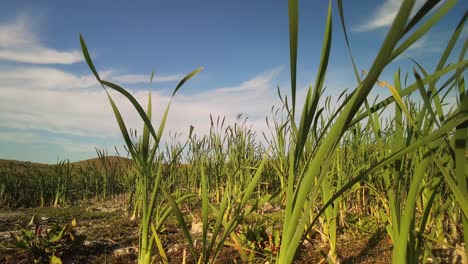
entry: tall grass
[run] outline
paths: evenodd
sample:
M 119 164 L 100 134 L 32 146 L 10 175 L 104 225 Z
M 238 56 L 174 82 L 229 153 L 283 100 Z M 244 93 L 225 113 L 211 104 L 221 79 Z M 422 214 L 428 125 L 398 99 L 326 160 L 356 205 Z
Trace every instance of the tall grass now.
M 130 164 L 123 162 L 117 162 L 114 157 L 111 161 L 103 151 L 98 150 L 100 157 L 97 161 L 91 162 L 82 162 L 72 163 L 67 160 L 60 161 L 53 165 L 20 163 L 16 163 L 12 161 L 3 161 L 0 170 L 0 186 L 6 186 L 0 194 L 0 207 L 18 208 L 16 207 L 52 206 L 56 207 L 73 205 L 91 199 L 103 200 L 127 193 L 130 189 L 124 181 L 127 170 Z
M 323 97 L 331 53 L 334 6 L 330 0 L 327 11 L 321 55 L 315 83 L 310 86 L 303 102 L 299 102 L 296 89 L 299 30 L 299 13 L 299 0 L 288 0 L 290 42 L 290 99 L 278 87 L 279 106 L 273 106 L 267 122 L 270 131 L 263 133 L 263 141 L 248 124 L 246 117 L 240 116 L 231 124 L 221 117 L 210 116 L 211 125 L 209 135 L 197 135 L 192 126 L 187 138 L 172 133 L 166 142 L 161 141 L 172 99 L 164 110 L 159 127 L 152 123 L 153 109 L 150 92 L 146 109 L 126 90 L 118 85 L 101 79 L 92 61 L 84 40 L 80 37 L 83 53 L 90 69 L 106 93 L 132 162 L 120 169 L 108 163 L 103 152 L 98 152 L 101 164 L 97 167 L 75 168 L 67 162 L 58 163 L 53 174 L 39 169 L 0 169 L 0 203 L 4 206 L 17 206 L 33 196 L 30 206 L 66 205 L 77 199 L 106 199 L 120 193 L 127 193 L 131 218 L 140 220 L 138 263 L 150 263 L 157 258 L 165 263 L 171 262 L 167 245 L 160 235 L 168 218 L 174 216 L 184 238 L 189 260 L 195 263 L 217 263 L 226 246 L 234 248 L 243 262 L 266 261 L 293 264 L 306 241 L 317 243 L 311 230 L 318 230 L 329 249 L 326 259 L 330 263 L 339 263 L 339 237 L 343 229 L 356 228 L 353 220 L 374 221 L 385 229 L 393 244 L 392 263 L 417 263 L 426 261 L 437 247 L 459 247 L 464 240 L 467 251 L 468 224 L 467 149 L 468 99 L 465 84 L 467 40 L 460 40 L 467 14 L 460 19 L 434 67 L 426 67 L 413 60 L 414 70 L 410 73 L 396 72 L 392 80 L 382 80 L 380 75 L 385 68 L 421 38 L 453 8 L 458 1 L 428 1 L 410 17 L 416 1 L 404 0 L 368 71 L 362 74 L 353 56 L 347 32 L 342 1 L 338 0 L 336 6 L 356 81 L 355 89 L 343 91 L 338 98 Z M 109 90 L 117 92 L 130 101 L 143 122 L 142 135 L 129 130 Z M 369 95 L 374 87 L 389 90 L 391 97 L 372 100 Z M 173 91 L 173 98 L 183 84 L 199 72 L 199 68 L 182 79 Z M 462 41 L 460 54 L 453 54 L 455 45 Z M 275 207 L 274 213 L 268 212 L 267 206 Z M 12 192 L 16 188 L 25 191 L 21 193 Z M 26 177 L 15 177 L 15 173 Z
M 199 68 L 185 76 L 174 89 L 171 99 L 165 110 L 157 133 L 151 121 L 152 113 L 152 107 L 151 94 L 149 94 L 147 108 L 146 112 L 134 97 L 125 89 L 113 83 L 101 79 L 92 61 L 83 38 L 80 34 L 80 41 L 83 53 L 87 63 L 97 80 L 105 90 L 126 145 L 126 147 L 136 165 L 137 171 L 136 187 L 139 191 L 139 198 L 142 204 L 141 208 L 142 214 L 140 225 L 139 255 L 138 260 L 139 263 L 150 263 L 152 259 L 152 248 L 154 236 L 150 235 L 151 231 L 151 225 L 157 193 L 161 191 L 165 196 L 169 195 L 165 189 L 160 184 L 162 177 L 162 156 L 158 154 L 159 146 L 172 99 L 183 85 L 187 81 L 200 72 L 203 68 Z M 128 130 L 119 110 L 107 89 L 108 88 L 117 91 L 129 100 L 144 122 L 143 132 L 141 140 L 132 139 L 131 135 Z M 152 74 L 150 83 L 154 75 Z
M 332 6 L 330 1 L 326 22 L 323 47 L 321 58 L 314 88 L 309 87 L 299 125 L 296 131 L 295 120 L 296 69 L 298 20 L 298 0 L 290 0 L 289 4 L 291 71 L 291 92 L 293 100 L 290 120 L 294 131 L 293 137 L 294 143 L 289 153 L 289 162 L 288 181 L 286 195 L 287 199 L 285 212 L 280 254 L 278 259 L 279 263 L 291 263 L 303 238 L 304 228 L 309 218 L 310 210 L 318 195 L 319 187 L 326 177 L 332 161 L 333 154 L 343 136 L 354 122 L 367 97 L 374 86 L 384 68 L 419 39 L 439 20 L 452 8 L 457 1 L 447 1 L 437 10 L 430 14 L 435 5 L 425 4 L 418 12 L 411 20 L 409 16 L 415 2 L 411 0 L 403 1 L 397 14 L 368 73 L 361 81 L 358 77 L 358 86 L 352 92 L 329 122 L 326 129 L 316 144 L 314 153 L 308 161 L 303 171 L 298 169 L 311 127 L 318 111 L 317 107 L 327 69 L 331 45 L 332 13 Z M 401 220 L 403 226 L 399 228 L 394 227 L 397 234 L 393 258 L 394 263 L 403 263 L 407 261 L 406 246 L 409 237 L 409 227 L 413 222 L 413 208 L 419 182 L 431 162 L 431 158 L 436 150 L 434 144 L 450 134 L 454 128 L 466 122 L 467 116 L 462 102 L 461 106 L 437 128 L 427 129 L 424 134 L 415 127 L 418 137 L 411 142 L 398 143 L 392 154 L 384 156 L 370 168 L 361 172 L 359 176 L 345 184 L 336 194 L 340 194 L 349 189 L 356 182 L 378 168 L 394 162 L 397 170 L 401 170 L 401 158 L 408 153 L 418 153 L 420 148 L 425 145 L 433 146 L 421 152 L 418 156 L 424 158 L 417 166 L 410 189 L 407 205 Z M 410 118 L 406 109 L 402 103 L 401 98 L 410 93 L 406 87 L 407 93 L 403 95 L 398 89 L 392 89 L 393 101 L 397 103 L 398 115 L 405 109 L 406 118 Z M 416 88 L 427 82 L 433 82 L 442 76 L 443 65 L 433 73 L 426 76 L 424 80 L 420 79 L 410 87 Z M 460 61 L 452 70 L 458 70 L 455 78 L 459 78 L 461 70 L 466 66 L 466 61 Z M 341 1 L 338 1 L 342 21 L 344 20 Z M 399 184 L 401 178 L 396 178 L 392 188 L 396 188 Z M 402 213 L 403 208 L 396 208 L 392 211 L 397 214 Z M 412 30 L 424 17 L 428 18 L 417 28 Z M 457 190 L 454 184 L 450 184 L 455 194 Z M 375 109 L 363 114 L 368 117 Z M 397 141 L 401 137 L 401 133 L 396 132 Z M 457 198 L 460 203 L 463 199 L 460 193 Z M 338 195 L 328 201 L 329 206 Z M 445 177 L 448 183 L 452 183 L 450 177 Z M 397 124 L 397 131 L 401 130 L 401 124 Z M 397 117 L 396 122 L 401 123 L 401 119 Z M 342 22 L 344 33 L 347 30 Z M 449 54 L 453 46 L 448 49 Z M 423 122 L 421 116 L 418 121 Z M 433 106 L 428 105 L 429 110 Z M 396 79 L 397 85 L 400 80 Z

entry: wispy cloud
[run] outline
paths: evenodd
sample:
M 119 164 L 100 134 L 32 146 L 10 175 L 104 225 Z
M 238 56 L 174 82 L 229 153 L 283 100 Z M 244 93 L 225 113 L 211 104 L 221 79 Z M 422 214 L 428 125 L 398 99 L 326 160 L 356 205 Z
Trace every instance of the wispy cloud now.
M 151 75 L 150 74 L 146 75 L 142 74 L 125 74 L 127 75 L 122 75 L 114 77 L 112 78 L 117 81 L 128 84 L 144 83 L 148 83 L 150 80 Z M 164 75 L 158 75 L 156 73 L 152 81 L 154 83 L 156 83 L 173 82 L 181 80 L 184 76 L 182 74 Z
M 66 51 L 60 51 L 55 49 L 44 47 L 37 36 L 32 32 L 31 27 L 32 22 L 25 16 L 20 16 L 15 20 L 4 24 L 0 24 L 0 60 L 4 60 L 24 63 L 43 64 L 71 64 L 79 62 L 83 60 L 83 58 L 78 50 Z
M 80 76 L 66 72 L 62 70 L 50 67 L 39 67 L 36 66 L 32 67 L 12 67 L 0 70 L 0 84 L 4 87 L 15 88 L 22 89 L 26 84 L 37 89 L 48 89 L 46 90 L 57 89 L 84 88 L 95 86 L 96 82 L 94 76 L 88 75 L 84 75 Z M 111 75 L 110 71 L 106 71 L 101 74 L 106 77 Z
M 0 144 L 20 144 L 25 153 L 37 151 L 38 145 L 46 151 L 48 146 L 81 158 L 87 150 L 93 156 L 95 145 L 99 147 L 111 142 L 121 142 L 121 136 L 105 92 L 99 85 L 92 74 L 84 74 L 62 69 L 50 64 L 69 64 L 82 61 L 82 55 L 77 51 L 59 51 L 42 44 L 35 30 L 31 29 L 31 22 L 24 16 L 9 23 L 0 25 Z M 196 94 L 184 94 L 182 90 L 173 101 L 166 126 L 166 136 L 168 131 L 188 133 L 190 125 L 195 126 L 195 132 L 199 135 L 208 133 L 210 126 L 209 115 L 226 117 L 226 125 L 235 122 L 237 115 L 242 114 L 249 117 L 249 124 L 255 126 L 256 131 L 263 131 L 267 128 L 264 119 L 273 104 L 278 103 L 276 92 L 277 78 L 284 67 L 279 67 L 260 73 L 254 74 L 248 79 L 230 87 L 213 87 Z M 100 71 L 101 78 L 124 84 L 138 101 L 144 105 L 147 101 L 148 91 L 137 88 L 137 84 L 149 82 L 150 74 L 127 74 L 111 70 Z M 110 91 L 129 128 L 141 131 L 142 123 L 139 116 L 127 99 L 114 91 Z M 171 99 L 170 95 L 156 88 L 152 94 L 154 124 L 157 128 L 164 109 Z M 161 83 L 179 81 L 183 76 L 179 74 L 156 75 L 152 82 Z M 33 65 L 10 63 L 4 61 L 28 63 Z M 6 150 L 0 151 L 0 155 L 10 152 L 16 151 Z
M 25 131 L 36 130 L 69 136 L 84 136 L 96 139 L 120 139 L 120 133 L 109 105 L 105 93 L 97 84 L 91 75 L 80 76 L 60 70 L 51 68 L 41 69 L 10 69 L 8 74 L 0 74 L 0 121 L 1 127 L 11 130 Z M 276 101 L 275 80 L 281 69 L 277 68 L 257 75 L 237 86 L 215 89 L 194 95 L 178 94 L 172 105 L 165 131 L 188 132 L 190 125 L 194 125 L 198 134 L 208 133 L 210 124 L 209 115 L 226 117 L 226 122 L 234 122 L 238 113 L 248 114 L 253 123 L 262 127 L 255 127 L 260 130 L 265 129 L 263 120 L 270 108 Z M 142 124 L 138 115 L 126 99 L 115 93 L 111 93 L 129 127 L 140 130 Z M 152 97 L 154 112 L 154 121 L 157 126 L 165 106 L 171 100 L 168 95 L 154 91 Z M 69 150 L 78 149 L 83 151 L 82 142 L 54 142 Z M 147 100 L 147 91 L 133 89 L 132 93 L 139 102 L 145 104 Z M 3 140 L 13 134 L 3 135 Z M 60 87 L 63 89 L 53 89 L 49 87 Z M 35 139 L 28 135 L 27 140 Z M 85 144 L 87 149 L 92 144 Z M 91 153 L 95 150 L 90 148 Z
M 187 96 L 182 94 L 175 99 L 175 103 L 171 111 L 171 121 L 173 124 L 169 126 L 175 131 L 188 131 L 189 125 L 194 125 L 197 134 L 208 134 L 210 124 L 209 115 L 226 117 L 226 123 L 234 123 L 238 114 L 242 114 L 247 117 L 255 130 L 259 132 L 266 130 L 265 116 L 269 114 L 271 106 L 279 103 L 274 87 L 278 84 L 276 79 L 284 67 L 277 67 L 273 69 L 256 75 L 250 79 L 239 84 L 239 85 L 228 88 L 224 87 L 210 90 L 197 95 L 193 95 Z
M 30 143 L 39 141 L 43 139 L 41 136 L 36 133 L 31 132 L 19 131 L 13 131 L 15 132 L 7 131 L 0 131 L 0 142 L 2 141 L 6 142 L 23 143 Z
M 0 68 L 0 84 L 12 88 L 20 88 L 24 87 L 25 83 L 34 87 L 48 90 L 63 89 L 71 89 L 95 87 L 97 83 L 95 77 L 92 75 L 77 75 L 55 68 L 48 66 L 22 66 L 20 67 L 16 67 Z M 137 74 L 129 75 L 120 75 L 112 70 L 107 70 L 103 71 L 100 71 L 100 77 L 106 80 L 114 81 L 118 83 L 131 84 L 148 83 L 150 79 L 150 75 Z M 160 83 L 177 81 L 183 78 L 183 76 L 178 74 L 168 75 L 153 78 L 153 83 Z
M 428 40 L 428 35 L 424 36 L 417 41 L 407 49 L 408 51 L 412 50 L 421 49 L 427 47 L 428 43 L 427 38 Z
M 370 19 L 354 27 L 354 31 L 363 32 L 375 30 L 381 28 L 390 26 L 399 10 L 402 0 L 385 0 L 382 4 L 375 9 L 372 14 Z M 425 0 L 416 0 L 412 11 L 411 16 L 413 16 L 425 2 Z
M 20 131 L 13 131 L 15 132 L 7 131 L 0 131 L 0 142 L 4 142 L 24 144 L 31 144 L 48 142 L 54 144 L 58 145 L 62 147 L 64 151 L 71 153 L 88 153 L 96 148 L 104 147 L 100 144 L 82 143 L 78 144 L 76 142 L 65 137 L 58 137 L 56 136 L 52 138 L 42 135 L 38 132 Z
M 263 74 L 259 75 L 252 79 L 244 82 L 240 84 L 240 85 L 236 87 L 219 88 L 214 92 L 221 93 L 233 93 L 253 91 L 259 91 L 263 89 L 268 89 L 270 84 L 271 84 L 271 80 L 275 77 L 282 71 L 284 67 L 278 67 L 276 68 Z

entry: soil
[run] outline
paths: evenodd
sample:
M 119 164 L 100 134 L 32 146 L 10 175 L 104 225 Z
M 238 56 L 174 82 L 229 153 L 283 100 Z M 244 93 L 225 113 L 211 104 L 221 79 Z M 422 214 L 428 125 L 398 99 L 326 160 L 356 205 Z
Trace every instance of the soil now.
M 56 252 L 64 263 L 136 263 L 138 252 L 138 221 L 131 221 L 125 210 L 124 197 L 105 202 L 98 202 L 94 201 L 67 208 L 36 208 L 9 210 L 0 210 L 0 263 L 32 263 L 35 257 L 29 251 L 7 248 L 7 244 L 12 241 L 11 233 L 20 234 L 20 229 L 31 229 L 35 227 L 28 226 L 34 214 L 36 224 L 45 228 L 57 223 L 62 224 L 71 222 L 74 217 L 77 223 L 75 229 L 75 238 L 80 240 L 79 246 Z M 391 242 L 383 229 L 378 229 L 372 234 L 344 231 L 339 235 L 337 251 L 341 263 L 391 263 Z M 166 227 L 160 236 L 171 263 L 183 263 L 185 258 L 186 263 L 191 263 L 190 251 L 184 242 L 184 238 L 176 223 L 168 221 Z M 295 263 L 327 263 L 326 256 L 329 249 L 317 238 L 304 243 L 297 254 Z M 239 253 L 234 247 L 225 246 L 217 258 L 217 263 L 242 263 Z M 268 258 L 264 257 L 255 258 L 255 263 L 268 263 Z M 161 263 L 161 259 L 156 259 L 156 263 Z

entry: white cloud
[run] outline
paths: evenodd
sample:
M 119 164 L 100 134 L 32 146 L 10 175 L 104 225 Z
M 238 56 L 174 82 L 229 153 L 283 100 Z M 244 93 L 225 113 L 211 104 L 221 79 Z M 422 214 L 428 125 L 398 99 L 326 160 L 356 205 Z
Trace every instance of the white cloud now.
M 20 67 L 0 69 L 0 84 L 14 88 L 21 88 L 26 83 L 35 87 L 48 90 L 55 89 L 85 88 L 96 87 L 97 81 L 93 75 L 77 75 L 55 68 L 43 66 L 35 66 L 33 67 Z M 118 83 L 132 84 L 149 83 L 150 75 L 147 76 L 142 74 L 126 75 L 119 75 L 112 70 L 100 71 L 99 75 L 102 79 L 114 81 Z M 153 78 L 153 83 L 158 83 L 169 82 L 182 79 L 182 75 L 175 74 L 173 75 L 167 75 Z
M 402 0 L 385 0 L 385 2 L 376 9 L 371 16 L 371 18 L 365 22 L 355 27 L 354 26 L 354 31 L 361 32 L 370 31 L 384 27 L 387 27 L 391 25 L 400 7 Z M 416 0 L 412 10 L 411 16 L 413 16 L 425 2 L 425 0 Z M 441 1 L 438 5 L 439 5 L 445 1 Z
M 427 36 L 427 35 L 421 38 L 408 48 L 407 51 L 420 49 L 424 48 L 428 45 Z
M 18 131 L 13 132 L 9 131 L 0 131 L 0 141 L 8 142 L 21 143 L 30 143 L 39 141 L 43 138 L 37 134 L 32 132 Z
M 29 18 L 20 17 L 13 22 L 0 25 L 0 60 L 35 64 L 37 65 L 0 64 L 0 128 L 8 130 L 0 133 L 0 142 L 8 142 L 33 147 L 35 143 L 48 144 L 53 149 L 58 146 L 66 152 L 75 153 L 94 153 L 95 142 L 123 142 L 111 108 L 105 92 L 99 85 L 92 74 L 79 74 L 63 70 L 47 64 L 69 64 L 78 62 L 83 60 L 79 51 L 60 51 L 44 46 L 32 28 Z M 258 131 L 266 130 L 264 119 L 269 112 L 272 105 L 278 103 L 276 92 L 276 78 L 283 68 L 277 68 L 254 76 L 250 79 L 233 86 L 206 90 L 197 94 L 179 92 L 172 104 L 165 131 L 181 132 L 187 135 L 190 125 L 195 126 L 195 133 L 200 135 L 209 133 L 210 123 L 209 116 L 226 116 L 226 125 L 235 122 L 238 113 L 242 113 L 249 117 L 249 123 Z M 132 89 L 132 84 L 149 83 L 150 74 L 119 74 L 112 70 L 100 71 L 101 78 L 108 80 L 114 80 L 118 83 L 126 83 L 133 95 L 142 105 L 146 105 L 148 90 Z M 127 99 L 113 91 L 110 92 L 129 127 L 141 132 L 142 122 L 137 113 Z M 161 116 L 171 97 L 158 89 L 152 92 L 154 126 L 158 128 Z M 153 82 L 160 83 L 178 81 L 184 77 L 180 74 L 156 75 Z M 78 141 L 73 140 L 77 137 L 85 137 Z M 5 148 L 0 154 L 10 151 Z M 185 86 L 191 86 L 189 81 Z
M 14 132 L 8 131 L 0 131 L 0 142 L 7 142 L 12 143 L 27 144 L 42 143 L 47 142 L 61 146 L 65 152 L 72 153 L 88 153 L 96 147 L 100 148 L 104 147 L 100 144 L 84 143 L 76 144 L 78 143 L 74 141 L 63 137 L 57 137 L 51 138 L 36 132 L 23 131 L 19 130 Z
M 271 88 L 269 85 L 270 85 L 272 79 L 280 73 L 283 69 L 283 67 L 278 67 L 269 72 L 263 74 L 255 77 L 255 78 L 244 82 L 238 86 L 236 87 L 220 88 L 216 90 L 216 92 L 221 93 L 232 93 L 252 91 Z
M 37 43 L 38 41 L 37 37 L 33 34 L 26 34 L 31 32 L 28 26 L 28 22 L 25 16 L 20 16 L 14 21 L 6 24 L 0 25 L 0 34 L 3 38 L 0 38 L 0 48 L 22 47 L 30 45 L 32 43 Z
M 41 44 L 38 38 L 31 28 L 32 22 L 25 16 L 21 16 L 12 22 L 4 24 L 0 24 L 0 60 L 4 60 L 17 62 L 39 64 L 71 64 L 83 61 L 83 57 L 78 50 L 68 51 L 61 51 L 45 47 Z
M 102 144 L 84 143 L 78 143 L 75 141 L 65 138 L 61 137 L 53 139 L 53 143 L 54 143 L 62 147 L 65 153 L 85 153 L 94 152 L 95 148 L 102 149 L 104 148 Z
M 90 75 L 78 76 L 58 69 L 47 67 L 19 67 L 15 68 L 0 69 L 0 84 L 6 87 L 15 88 L 22 88 L 26 84 L 36 88 L 34 89 L 58 89 L 81 88 L 91 87 L 96 85 L 96 79 Z M 109 71 L 101 73 L 104 76 L 108 76 L 112 73 Z
M 126 75 L 122 75 L 114 77 L 114 80 L 124 83 L 128 84 L 145 83 L 149 83 L 151 75 L 150 74 L 146 75 L 142 74 L 130 74 Z M 180 74 L 168 75 L 158 75 L 156 73 L 152 81 L 155 83 L 171 82 L 180 81 L 184 76 Z
M 197 95 L 187 96 L 183 94 L 177 95 L 174 103 L 171 109 L 170 119 L 169 119 L 171 130 L 182 132 L 188 131 L 189 125 L 194 125 L 197 134 L 205 134 L 209 132 L 209 128 L 210 122 L 209 117 L 210 113 L 215 117 L 217 116 L 226 117 L 226 124 L 233 123 L 238 114 L 244 114 L 244 116 L 249 117 L 249 123 L 255 125 L 254 129 L 259 132 L 266 130 L 265 118 L 269 113 L 271 106 L 279 103 L 275 89 L 276 84 L 275 79 L 281 71 L 282 67 L 278 67 L 269 71 L 259 74 L 237 86 L 227 88 L 225 87 L 207 91 Z
M 104 140 L 120 140 L 120 132 L 105 93 L 91 75 L 80 76 L 53 68 L 19 68 L 0 73 L 0 125 L 5 128 L 26 131 L 31 129 L 71 136 L 84 136 Z M 170 131 L 187 133 L 191 124 L 195 126 L 195 130 L 198 135 L 208 133 L 210 124 L 209 119 L 210 112 L 213 116 L 226 116 L 226 123 L 233 123 L 238 113 L 248 114 L 252 124 L 258 125 L 257 130 L 265 130 L 264 119 L 272 105 L 277 102 L 274 81 L 281 69 L 277 68 L 253 77 L 237 86 L 206 91 L 195 95 L 178 94 L 172 104 L 166 126 L 166 134 Z M 124 98 L 112 91 L 113 97 L 129 127 L 141 131 L 142 124 L 138 115 L 131 104 Z M 157 129 L 163 111 L 171 97 L 154 90 L 152 94 L 154 123 Z M 52 140 L 68 150 L 80 151 L 93 145 L 86 144 Z M 146 105 L 148 90 L 132 90 L 133 94 L 138 101 Z M 3 138 L 12 136 L 3 134 Z M 90 147 L 90 153 L 95 150 Z M 112 76 L 111 71 L 106 74 Z

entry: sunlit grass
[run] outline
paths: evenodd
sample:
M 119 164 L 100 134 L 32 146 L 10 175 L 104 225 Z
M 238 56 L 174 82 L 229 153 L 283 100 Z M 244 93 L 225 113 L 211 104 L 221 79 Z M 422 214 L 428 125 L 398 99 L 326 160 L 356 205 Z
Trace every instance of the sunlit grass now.
M 298 54 L 299 0 L 289 0 L 291 101 L 278 90 L 280 105 L 273 107 L 267 122 L 270 132 L 265 132 L 263 140 L 246 123 L 246 119 L 240 115 L 234 124 L 227 124 L 223 118 L 210 116 L 211 126 L 209 135 L 196 135 L 193 127 L 187 128 L 189 135 L 185 138 L 175 135 L 166 142 L 161 141 L 172 100 L 183 84 L 200 72 L 200 68 L 187 75 L 176 87 L 157 127 L 152 122 L 153 108 L 150 92 L 145 110 L 127 90 L 118 85 L 101 79 L 90 56 L 84 40 L 80 37 L 83 53 L 90 69 L 105 90 L 131 160 L 119 169 L 107 163 L 105 153 L 97 151 L 102 164 L 98 167 L 73 168 L 73 164 L 63 161 L 53 168 L 53 178 L 44 170 L 30 170 L 26 174 L 33 175 L 25 180 L 14 176 L 15 169 L 3 169 L 0 173 L 0 203 L 5 206 L 17 207 L 28 198 L 34 197 L 29 206 L 67 206 L 75 200 L 104 199 L 123 193 L 128 194 L 129 218 L 140 220 L 138 263 L 151 263 L 157 255 L 165 263 L 172 261 L 160 234 L 168 219 L 172 218 L 183 235 L 189 258 L 195 263 L 215 263 L 226 246 L 234 248 L 243 262 L 264 261 L 293 264 L 305 240 L 315 243 L 311 230 L 317 230 L 329 248 L 326 258 L 329 263 L 340 262 L 338 237 L 344 228 L 352 229 L 350 219 L 372 219 L 385 229 L 393 244 L 392 263 L 420 263 L 433 256 L 431 250 L 438 246 L 460 246 L 464 240 L 467 250 L 468 224 L 467 148 L 468 100 L 464 76 L 468 63 L 466 59 L 467 41 L 460 39 L 467 16 L 463 17 L 453 32 L 435 67 L 425 67 L 414 60 L 414 71 L 405 75 L 399 69 L 392 80 L 381 80 L 380 73 L 427 33 L 458 1 L 448 0 L 435 9 L 435 1 L 424 4 L 412 19 L 410 13 L 415 1 L 404 0 L 369 70 L 363 75 L 355 62 L 347 32 L 342 1 L 337 1 L 339 18 L 334 18 L 333 6 L 330 0 L 325 21 L 323 44 L 315 83 L 310 86 L 303 101 L 296 97 L 296 70 Z M 355 89 L 343 92 L 338 98 L 323 97 L 333 42 L 332 28 L 340 20 L 356 78 Z M 129 130 L 108 89 L 116 91 L 131 102 L 144 124 L 141 135 Z M 374 87 L 388 90 L 392 96 L 372 102 L 369 96 Z M 263 216 L 267 219 L 271 213 L 274 219 L 262 220 L 260 228 L 247 219 Z M 455 43 L 464 41 L 460 54 L 453 54 Z M 303 104 L 302 113 L 296 109 Z M 201 231 L 194 228 L 201 223 Z

